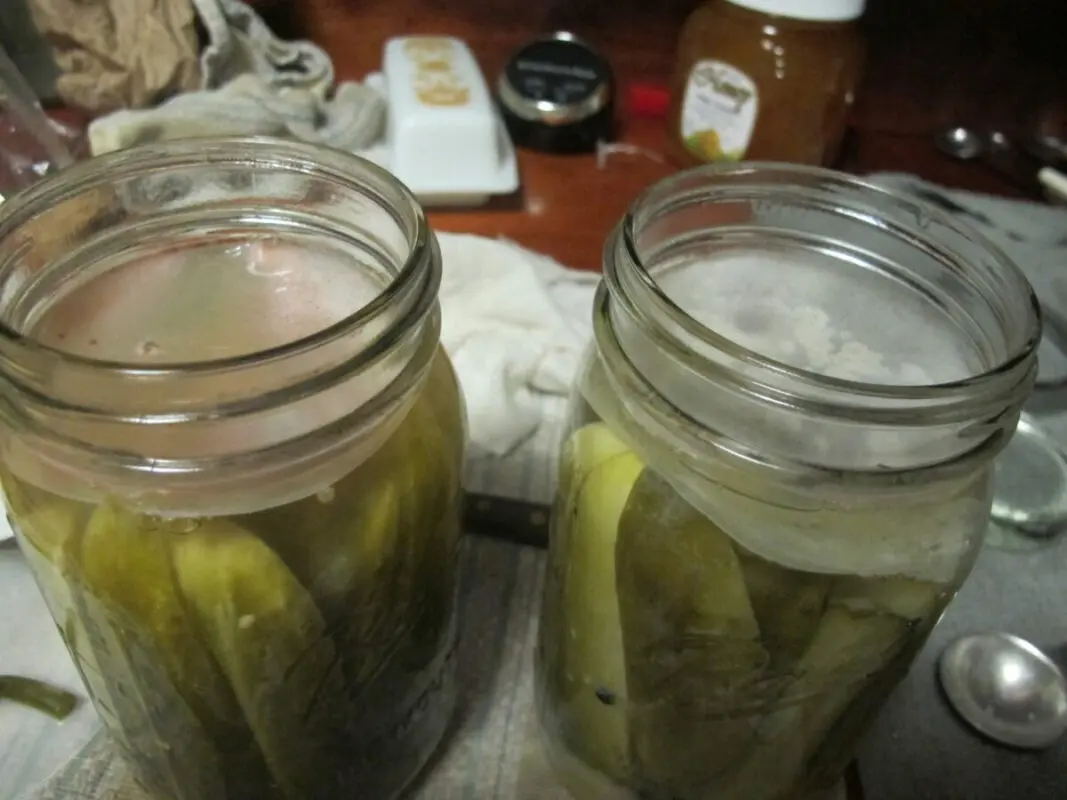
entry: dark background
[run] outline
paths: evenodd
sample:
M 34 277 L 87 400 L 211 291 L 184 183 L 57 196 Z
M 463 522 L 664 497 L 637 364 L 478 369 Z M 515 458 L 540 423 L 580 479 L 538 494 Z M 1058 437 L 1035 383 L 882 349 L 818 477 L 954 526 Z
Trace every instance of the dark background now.
M 1067 3 L 1062 0 L 870 0 L 863 24 L 870 48 L 866 82 L 854 115 L 854 124 L 863 130 L 908 135 L 925 134 L 956 121 L 1014 130 L 1023 129 L 1067 132 Z M 342 77 L 355 77 L 378 66 L 383 40 L 402 33 L 437 32 L 461 36 L 471 42 L 488 75 L 494 74 L 510 48 L 535 32 L 567 27 L 601 45 L 609 54 L 622 80 L 664 80 L 670 72 L 677 30 L 697 2 L 690 0 L 365 0 L 258 0 L 257 4 L 278 29 L 317 40 L 333 54 Z M 353 17 L 359 25 L 342 24 Z
M 951 160 L 933 147 L 932 133 L 950 125 L 963 124 L 1015 134 L 1048 133 L 1067 136 L 1067 0 L 871 0 L 862 24 L 869 41 L 868 71 L 852 116 L 852 126 L 839 167 L 859 174 L 882 171 L 910 172 L 944 186 L 1039 200 L 1039 195 L 984 164 Z M 666 83 L 673 68 L 675 45 L 680 26 L 698 0 L 255 0 L 254 4 L 282 37 L 314 39 L 332 55 L 339 80 L 359 79 L 380 67 L 384 41 L 393 36 L 422 33 L 455 35 L 467 41 L 492 83 L 510 51 L 536 34 L 566 27 L 594 42 L 611 60 L 623 89 L 630 82 Z M 605 169 L 590 158 L 564 158 L 525 151 L 519 153 L 523 187 L 519 195 L 496 199 L 483 209 L 431 212 L 431 219 L 438 229 L 506 237 L 576 268 L 598 269 L 604 237 L 638 191 L 675 169 L 647 156 L 662 152 L 667 132 L 663 121 L 623 117 L 621 140 L 643 148 L 644 155 L 616 156 Z M 0 40 L 25 59 L 42 45 L 17 25 L 19 0 L 0 0 Z M 47 68 L 36 72 L 47 83 Z

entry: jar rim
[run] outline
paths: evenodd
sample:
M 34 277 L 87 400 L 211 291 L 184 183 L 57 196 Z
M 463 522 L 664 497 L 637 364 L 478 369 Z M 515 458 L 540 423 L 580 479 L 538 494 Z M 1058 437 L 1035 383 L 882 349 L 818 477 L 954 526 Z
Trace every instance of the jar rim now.
M 1041 314 L 1034 292 L 1015 263 L 990 240 L 921 200 L 833 170 L 769 162 L 711 164 L 677 173 L 642 192 L 613 231 L 604 250 L 604 278 L 594 303 L 593 326 L 599 371 L 582 373 L 582 393 L 599 415 L 633 427 L 629 435 L 684 451 L 695 472 L 720 469 L 704 457 L 714 451 L 746 469 L 773 469 L 805 479 L 819 475 L 868 475 L 873 484 L 884 485 L 970 469 L 1001 450 L 1036 379 Z M 704 321 L 703 311 L 729 314 L 746 292 L 752 299 L 779 292 L 755 323 L 767 349 L 741 331 Z M 682 287 L 671 275 L 698 276 Z M 773 264 L 760 272 L 764 252 Z M 725 275 L 724 295 L 714 280 Z M 866 312 L 872 297 L 878 313 Z M 730 265 L 716 274 L 715 263 Z
M 78 162 L 35 183 L 0 204 L 0 242 L 16 232 L 43 210 L 119 180 L 191 167 L 202 168 L 213 164 L 267 168 L 300 175 L 310 172 L 342 187 L 371 193 L 379 206 L 391 213 L 400 210 L 406 218 L 400 222 L 408 243 L 408 254 L 395 275 L 372 300 L 345 317 L 307 335 L 263 349 L 234 356 L 157 365 L 95 358 L 50 346 L 16 330 L 0 316 L 0 347 L 19 353 L 34 352 L 98 374 L 131 375 L 149 379 L 257 367 L 333 342 L 367 325 L 418 282 L 420 274 L 433 249 L 428 221 L 420 204 L 407 186 L 373 162 L 337 148 L 268 136 L 222 136 L 172 140 L 142 144 Z
M 946 211 L 905 193 L 858 177 L 822 167 L 773 162 L 741 162 L 703 165 L 674 174 L 643 190 L 631 204 L 616 232 L 616 245 L 624 249 L 629 262 L 636 267 L 629 275 L 640 285 L 640 292 L 683 331 L 711 347 L 721 350 L 752 366 L 770 371 L 807 387 L 888 400 L 944 400 L 947 393 L 972 392 L 977 386 L 1001 380 L 1033 360 L 1041 340 L 1041 307 L 1026 277 L 1012 259 L 995 243 L 982 233 L 960 222 Z M 637 240 L 643 215 L 669 199 L 688 183 L 703 180 L 721 181 L 725 185 L 731 179 L 759 178 L 762 174 L 773 180 L 774 191 L 780 195 L 792 189 L 804 191 L 800 181 L 816 181 L 829 188 L 862 192 L 890 202 L 900 210 L 923 219 L 925 224 L 932 220 L 979 246 L 996 261 L 997 269 L 1012 279 L 1030 313 L 1021 343 L 1009 357 L 979 373 L 955 380 L 925 384 L 895 384 L 860 381 L 837 377 L 795 366 L 748 348 L 700 323 L 665 292 L 646 267 Z M 962 259 L 918 230 L 907 231 L 913 243 L 925 248 L 938 259 L 962 263 Z M 615 259 L 608 257 L 605 264 L 613 273 L 618 266 Z M 870 217 L 871 208 L 854 212 Z
M 368 457 L 400 423 L 423 384 L 439 347 L 441 252 L 421 208 L 409 190 L 388 172 L 353 154 L 321 146 L 267 137 L 207 137 L 141 145 L 80 163 L 35 184 L 0 207 L 0 296 L 4 297 L 0 330 L 0 438 L 6 469 L 65 496 L 87 499 L 114 493 L 160 513 L 230 513 L 308 495 Z M 274 240 L 317 241 L 344 258 L 342 264 L 373 279 L 373 298 L 354 311 L 342 296 L 337 321 L 276 345 L 211 360 L 145 363 L 99 360 L 46 344 L 32 322 L 101 270 L 106 272 L 156 252 L 261 235 Z M 182 319 L 192 325 L 199 317 L 195 308 Z

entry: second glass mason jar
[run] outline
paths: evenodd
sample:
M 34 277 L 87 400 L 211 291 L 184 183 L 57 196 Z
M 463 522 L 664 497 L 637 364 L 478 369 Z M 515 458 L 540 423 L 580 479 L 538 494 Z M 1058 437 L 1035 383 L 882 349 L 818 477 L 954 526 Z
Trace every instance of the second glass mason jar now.
M 991 461 L 1011 436 L 1035 376 L 1040 320 L 1034 295 L 1023 276 L 998 250 L 936 209 L 843 175 L 815 168 L 746 164 L 693 170 L 665 180 L 642 195 L 606 243 L 603 281 L 593 306 L 595 340 L 580 371 L 560 465 L 536 666 L 539 718 L 552 762 L 576 798 L 639 797 L 643 800 L 792 800 L 830 790 L 841 777 L 862 731 L 907 668 L 971 567 L 989 518 Z
M 465 419 L 457 382 L 439 343 L 440 250 L 415 199 L 397 180 L 361 159 L 326 149 L 267 138 L 173 142 L 136 148 L 77 165 L 24 191 L 0 206 L 0 476 L 17 536 L 106 728 L 144 786 L 159 800 L 294 800 L 396 796 L 426 762 L 446 730 L 455 696 L 453 648 Z

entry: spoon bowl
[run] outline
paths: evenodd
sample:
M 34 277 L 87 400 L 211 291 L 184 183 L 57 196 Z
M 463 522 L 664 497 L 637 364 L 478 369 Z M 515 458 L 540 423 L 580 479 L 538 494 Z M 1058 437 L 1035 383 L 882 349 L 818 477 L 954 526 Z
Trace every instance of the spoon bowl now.
M 955 126 L 939 132 L 935 137 L 935 144 L 938 149 L 951 157 L 963 160 L 970 160 L 976 158 L 982 154 L 986 147 L 986 142 L 983 136 L 977 132 L 964 126 Z
M 948 646 L 941 656 L 938 670 L 941 684 L 950 703 L 959 716 L 979 732 L 997 742 L 1021 749 L 1040 749 L 1051 746 L 1067 731 L 1067 681 L 1058 666 L 1038 648 L 1024 639 L 1005 633 L 988 633 L 961 637 Z

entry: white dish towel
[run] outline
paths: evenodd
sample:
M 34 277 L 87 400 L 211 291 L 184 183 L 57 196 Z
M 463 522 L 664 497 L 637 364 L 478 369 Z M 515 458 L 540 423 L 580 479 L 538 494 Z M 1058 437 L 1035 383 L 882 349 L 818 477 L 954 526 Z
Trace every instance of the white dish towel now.
M 507 240 L 445 233 L 439 235 L 444 264 L 444 277 L 440 294 L 443 319 L 442 341 L 453 361 L 466 398 L 472 444 L 494 456 L 506 454 L 536 431 L 544 415 L 543 406 L 546 398 L 566 395 L 591 329 L 590 316 L 592 298 L 599 275 L 566 269 L 550 258 L 525 249 Z

